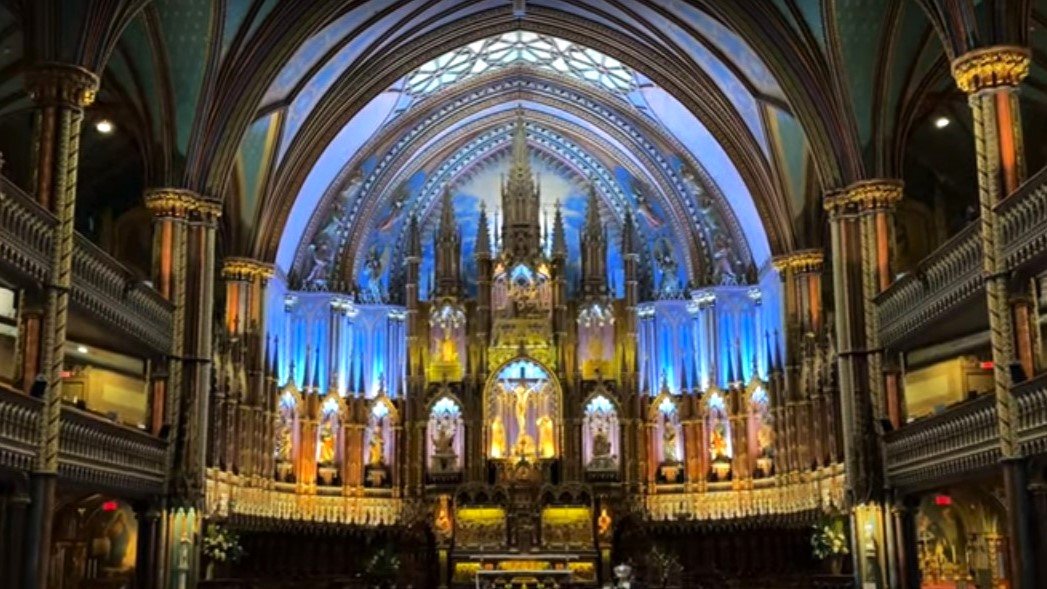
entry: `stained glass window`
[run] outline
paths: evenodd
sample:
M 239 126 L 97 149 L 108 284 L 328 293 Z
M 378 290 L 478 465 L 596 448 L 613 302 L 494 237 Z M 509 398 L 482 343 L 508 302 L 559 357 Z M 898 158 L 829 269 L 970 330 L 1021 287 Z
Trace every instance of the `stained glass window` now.
M 499 68 L 517 65 L 526 65 L 567 75 L 616 93 L 626 94 L 638 86 L 633 71 L 617 60 L 592 49 L 559 38 L 526 31 L 514 31 L 495 37 L 479 40 L 444 54 L 426 63 L 407 76 L 405 90 L 413 96 L 427 95 L 453 83 Z

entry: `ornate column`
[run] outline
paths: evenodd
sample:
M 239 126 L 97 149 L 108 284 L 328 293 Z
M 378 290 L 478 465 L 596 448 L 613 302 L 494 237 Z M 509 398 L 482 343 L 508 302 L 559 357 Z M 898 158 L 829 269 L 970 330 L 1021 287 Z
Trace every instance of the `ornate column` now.
M 830 219 L 834 290 L 835 327 L 838 346 L 836 357 L 841 407 L 841 424 L 846 476 L 845 489 L 856 541 L 852 553 L 857 579 L 880 587 L 885 579 L 881 544 L 879 553 L 869 551 L 868 533 L 859 538 L 858 530 L 872 529 L 875 534 L 882 526 L 883 509 L 880 502 L 883 494 L 882 475 L 879 458 L 879 439 L 873 428 L 869 370 L 866 346 L 865 305 L 862 266 L 862 210 L 860 201 L 852 197 L 854 193 L 845 190 L 826 194 L 824 205 Z
M 247 389 L 241 392 L 242 397 L 235 420 L 239 428 L 236 438 L 239 451 L 236 458 L 240 474 L 246 477 L 258 476 L 264 472 L 262 456 L 257 452 L 257 445 L 264 442 L 259 434 L 264 428 L 265 405 L 268 398 L 265 379 L 266 348 L 266 288 L 275 271 L 272 265 L 254 259 L 241 257 L 225 257 L 221 273 L 224 284 L 226 306 L 223 321 L 227 335 L 238 341 L 240 360 L 234 359 L 234 366 L 246 376 L 243 382 Z
M 883 366 L 883 353 L 879 341 L 879 325 L 874 298 L 892 282 L 890 267 L 890 230 L 894 205 L 902 199 L 903 184 L 900 180 L 875 179 L 858 182 L 848 187 L 846 198 L 854 203 L 859 209 L 861 229 L 861 264 L 866 356 L 868 364 L 868 385 L 871 396 L 873 419 L 886 418 L 889 406 L 899 407 L 899 399 L 886 399 L 885 392 Z
M 979 183 L 981 237 L 994 373 L 994 382 L 1009 525 L 1009 559 L 1011 580 L 1017 588 L 1033 587 L 1028 498 L 1025 486 L 1025 466 L 1020 451 L 1015 430 L 1018 414 L 1017 402 L 1011 392 L 1012 382 L 1011 370 L 1016 364 L 1013 328 L 1008 289 L 1009 276 L 1002 252 L 1002 228 L 995 207 L 1018 187 L 1025 177 L 1024 152 L 1017 88 L 1030 69 L 1030 52 L 1026 47 L 996 46 L 972 50 L 952 62 L 952 73 L 959 88 L 968 94 L 974 129 Z
M 184 382 L 179 411 L 184 417 L 179 440 L 181 463 L 175 466 L 179 475 L 177 493 L 188 504 L 196 506 L 203 498 L 204 466 L 206 462 L 206 435 L 208 431 L 209 411 L 208 403 L 211 386 L 214 310 L 215 250 L 215 232 L 221 209 L 218 201 L 196 195 L 188 219 L 186 243 L 186 267 L 184 283 L 186 291 L 185 306 Z
M 93 102 L 99 81 L 96 75 L 82 68 L 68 64 L 44 63 L 25 71 L 26 89 L 36 106 L 33 152 L 35 164 L 34 189 L 38 201 L 55 215 L 57 222 L 52 239 L 51 270 L 45 286 L 46 302 L 42 331 L 41 372 L 47 380 L 38 444 L 38 453 L 31 477 L 31 502 L 28 521 L 29 539 L 26 556 L 25 587 L 47 587 L 58 460 L 62 378 L 72 266 L 75 203 L 80 132 L 84 108 Z
M 167 358 L 167 381 L 157 383 L 157 396 L 162 395 L 163 415 L 162 419 L 169 429 L 169 439 L 173 440 L 179 429 L 181 415 L 179 411 L 183 382 L 183 362 L 185 338 L 186 248 L 187 216 L 198 200 L 194 192 L 178 189 L 153 189 L 145 192 L 144 201 L 153 218 L 152 277 L 155 289 L 173 305 L 172 322 L 173 327 L 172 346 Z M 168 473 L 174 464 L 173 444 L 168 454 Z

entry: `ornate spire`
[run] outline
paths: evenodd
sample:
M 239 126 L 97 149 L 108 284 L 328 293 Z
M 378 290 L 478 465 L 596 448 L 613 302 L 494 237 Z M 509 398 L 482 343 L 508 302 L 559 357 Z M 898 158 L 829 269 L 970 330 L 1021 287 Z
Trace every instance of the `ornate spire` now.
M 540 191 L 532 174 L 526 140 L 526 129 L 522 109 L 518 109 L 513 134 L 511 153 L 511 162 L 508 177 L 502 185 L 502 208 L 503 212 L 502 233 L 502 247 L 507 249 L 502 253 L 519 260 L 525 260 L 537 257 L 541 250 L 540 205 Z
M 440 218 L 437 229 L 434 235 L 435 277 L 436 294 L 443 296 L 451 296 L 457 294 L 459 289 L 460 267 L 460 249 L 461 241 L 459 231 L 455 221 L 452 196 L 450 186 L 446 184 L 442 193 Z
M 482 200 L 480 206 L 474 253 L 475 257 L 485 257 L 489 258 L 491 253 L 491 247 L 488 221 L 486 211 L 486 206 Z
M 636 228 L 635 219 L 630 208 L 626 207 L 622 230 L 622 249 L 623 255 L 638 255 Z
M 580 239 L 582 262 L 582 277 L 583 295 L 603 295 L 606 291 L 606 277 L 607 273 L 606 262 L 607 239 L 604 229 L 601 225 L 599 210 L 599 204 L 594 183 L 590 182 L 585 223 L 582 229 Z
M 552 232 L 551 255 L 555 258 L 559 258 L 565 260 L 567 257 L 567 247 L 566 242 L 565 227 L 563 219 L 561 202 L 558 199 L 555 204 L 555 208 Z
M 417 216 L 412 214 L 409 220 L 407 240 L 407 252 L 408 258 L 413 258 L 420 262 L 422 255 L 421 239 Z

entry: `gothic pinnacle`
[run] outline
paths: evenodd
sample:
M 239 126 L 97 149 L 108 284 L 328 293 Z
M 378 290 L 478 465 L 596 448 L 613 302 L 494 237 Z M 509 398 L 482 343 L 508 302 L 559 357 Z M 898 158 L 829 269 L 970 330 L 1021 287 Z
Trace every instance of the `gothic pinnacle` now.
M 475 255 L 488 257 L 490 256 L 491 248 L 488 221 L 486 211 L 486 206 L 482 200 L 480 206 L 476 239 L 475 244 Z

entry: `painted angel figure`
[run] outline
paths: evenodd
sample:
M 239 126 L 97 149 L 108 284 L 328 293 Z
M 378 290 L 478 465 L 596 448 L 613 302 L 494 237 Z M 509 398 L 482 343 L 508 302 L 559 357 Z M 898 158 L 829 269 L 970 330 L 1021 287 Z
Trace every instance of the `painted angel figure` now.
M 731 285 L 738 284 L 738 274 L 733 266 L 735 266 L 730 248 L 730 243 L 727 237 L 722 233 L 717 233 L 714 243 L 713 261 L 714 271 L 714 280 L 717 284 L 726 285 Z
M 657 242 L 654 248 L 653 255 L 654 261 L 661 272 L 661 280 L 659 286 L 659 291 L 663 293 L 676 293 L 679 289 L 679 280 L 677 274 L 677 263 L 674 256 L 672 246 L 666 238 L 662 237 Z
M 379 303 L 385 300 L 384 293 L 384 289 L 381 279 L 385 268 L 388 262 L 390 252 L 388 248 L 380 251 L 377 245 L 373 245 L 369 251 L 364 263 L 365 271 L 367 280 L 366 285 L 367 298 L 371 302 Z

